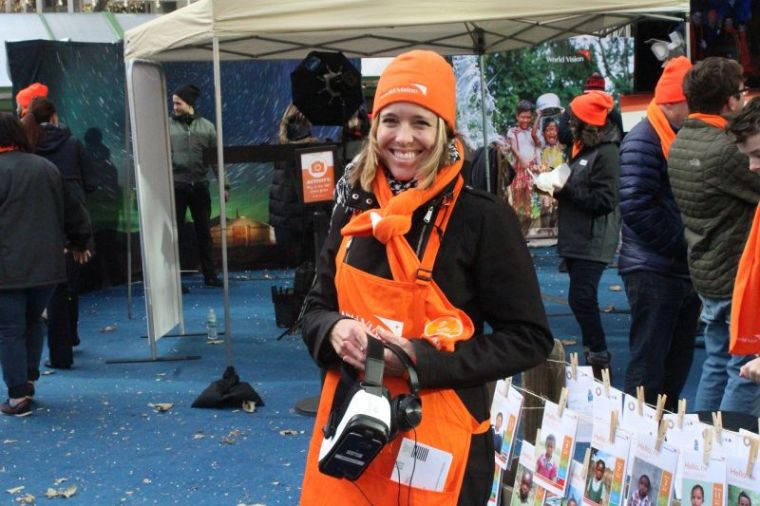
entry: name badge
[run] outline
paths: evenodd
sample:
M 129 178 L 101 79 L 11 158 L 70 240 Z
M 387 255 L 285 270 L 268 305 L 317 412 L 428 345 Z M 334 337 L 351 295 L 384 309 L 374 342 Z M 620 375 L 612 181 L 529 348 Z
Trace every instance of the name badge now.
M 415 488 L 439 492 L 443 491 L 452 461 L 452 454 L 425 444 L 415 442 L 408 438 L 403 438 L 395 464 L 390 477 L 391 480 Z

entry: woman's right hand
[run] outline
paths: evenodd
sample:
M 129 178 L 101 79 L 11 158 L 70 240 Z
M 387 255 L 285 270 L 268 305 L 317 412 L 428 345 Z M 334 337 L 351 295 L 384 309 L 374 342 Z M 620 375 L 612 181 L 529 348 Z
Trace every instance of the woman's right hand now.
M 331 344 L 340 358 L 360 371 L 364 370 L 367 348 L 367 335 L 369 330 L 365 325 L 354 319 L 340 319 L 333 327 L 330 333 L 329 338 Z

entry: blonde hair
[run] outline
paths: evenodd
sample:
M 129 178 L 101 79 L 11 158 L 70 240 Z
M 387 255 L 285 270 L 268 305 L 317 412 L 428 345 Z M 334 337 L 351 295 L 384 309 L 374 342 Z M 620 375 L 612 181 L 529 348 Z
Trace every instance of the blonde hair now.
M 377 168 L 381 164 L 377 139 L 377 132 L 380 120 L 379 112 L 372 119 L 369 135 L 360 153 L 357 158 L 353 169 L 349 174 L 349 181 L 352 186 L 359 184 L 364 191 L 371 192 Z M 436 115 L 437 121 L 434 145 L 428 157 L 421 162 L 417 172 L 418 188 L 425 189 L 431 186 L 439 169 L 451 163 L 448 146 L 455 136 L 447 127 L 443 119 Z

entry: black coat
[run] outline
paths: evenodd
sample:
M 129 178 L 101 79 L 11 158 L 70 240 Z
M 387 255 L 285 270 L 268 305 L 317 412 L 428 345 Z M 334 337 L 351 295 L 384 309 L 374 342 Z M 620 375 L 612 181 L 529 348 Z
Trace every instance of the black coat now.
M 58 169 L 50 162 L 41 157 L 32 154 L 15 151 L 0 154 L 0 253 L 0 289 L 15 289 L 36 287 L 56 284 L 67 281 L 64 251 L 65 247 L 84 250 L 91 233 L 89 216 L 83 204 L 69 192 Z
M 619 261 L 619 272 L 624 273 L 642 270 L 656 272 L 667 276 L 690 277 L 687 262 L 687 250 L 682 219 L 671 188 L 668 176 L 668 165 L 663 153 L 659 137 L 648 119 L 643 119 L 628 134 L 621 145 L 620 152 L 621 173 L 620 190 L 620 205 L 622 217 L 622 242 Z
M 67 182 L 76 182 L 81 189 L 87 193 L 95 191 L 99 184 L 99 177 L 89 154 L 82 143 L 67 129 L 50 124 L 43 124 L 41 141 L 36 150 L 36 154 L 40 155 L 54 163 L 58 168 Z
M 571 174 L 565 185 L 555 196 L 559 202 L 558 215 L 558 254 L 563 257 L 610 263 L 614 256 L 619 240 L 620 223 L 619 192 L 620 167 L 617 129 L 609 123 L 600 143 L 590 148 L 585 148 L 570 162 Z
M 546 318 L 533 265 L 513 209 L 484 192 L 465 186 L 454 208 L 435 263 L 433 278 L 451 302 L 469 315 L 475 326 L 475 335 L 469 340 L 459 343 L 452 353 L 438 351 L 424 339 L 414 340 L 420 388 L 453 388 L 476 420 L 488 420 L 491 400 L 487 392 L 489 382 L 508 377 L 543 362 L 552 348 L 553 340 Z M 325 368 L 334 368 L 341 362 L 330 345 L 328 336 L 334 324 L 340 319 L 335 286 L 335 256 L 341 241 L 340 229 L 349 219 L 354 208 L 376 207 L 374 197 L 356 189 L 350 189 L 348 207 L 336 204 L 329 233 L 320 257 L 315 286 L 308 295 L 303 327 L 303 339 L 317 364 Z M 461 504 L 484 504 L 490 489 L 493 467 L 493 437 L 490 432 L 473 438 L 461 499 Z M 362 270 L 384 278 L 391 278 L 384 246 L 373 237 L 354 237 L 349 263 Z M 405 238 L 415 246 L 422 229 L 422 219 L 428 206 L 422 205 L 414 215 L 412 228 Z M 484 334 L 484 322 L 488 322 L 493 331 Z

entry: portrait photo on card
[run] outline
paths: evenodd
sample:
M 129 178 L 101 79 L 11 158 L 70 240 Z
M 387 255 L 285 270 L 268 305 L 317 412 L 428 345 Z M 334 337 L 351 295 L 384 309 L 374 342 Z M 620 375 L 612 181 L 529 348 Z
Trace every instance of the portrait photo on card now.
M 564 494 L 569 476 L 569 469 L 575 448 L 575 440 L 579 416 L 568 408 L 563 409 L 560 417 L 558 405 L 547 400 L 544 407 L 540 436 L 536 441 L 536 462 L 535 466 L 536 478 L 540 484 L 556 495 L 564 496 Z
M 494 449 L 498 457 L 495 463 L 503 469 L 509 469 L 511 464 L 511 457 L 514 447 L 523 401 L 523 395 L 512 386 L 510 381 L 499 380 L 497 382 L 491 407 L 491 424 L 494 440 Z
M 502 480 L 502 476 L 503 472 L 502 468 L 495 464 L 491 492 L 486 506 L 500 506 L 501 502 Z
M 568 482 L 568 486 L 561 506 L 582 506 L 585 483 L 585 479 L 583 463 L 575 460 L 573 460 L 570 469 L 570 478 Z
M 669 506 L 671 500 L 674 476 L 678 460 L 678 450 L 664 442 L 660 446 L 660 450 L 656 449 L 655 436 L 640 433 L 632 443 L 632 461 L 628 461 L 630 480 L 628 490 L 628 499 L 627 506 Z
M 687 448 L 683 448 L 680 455 L 679 467 L 681 480 L 680 487 L 680 495 L 682 499 L 682 506 L 726 506 L 726 460 L 722 458 L 709 458 L 706 463 L 703 451 L 695 451 Z
M 606 425 L 595 420 L 590 453 L 590 458 L 586 475 L 586 481 L 584 489 L 584 504 L 591 506 L 619 506 L 623 504 L 624 495 L 623 490 L 625 478 L 626 464 L 629 455 L 631 435 L 621 429 L 617 429 L 614 442 L 610 441 L 609 436 L 610 432 L 609 421 Z
M 592 368 L 589 366 L 578 366 L 576 369 L 576 376 L 574 379 L 571 366 L 566 366 L 565 370 L 566 384 L 568 391 L 568 396 L 567 407 L 579 414 L 579 423 L 576 438 L 576 442 L 581 443 L 587 443 L 591 440 L 594 406 L 593 402 L 594 398 L 593 392 L 595 385 Z
M 534 501 L 536 494 L 537 484 L 535 478 L 534 468 L 535 462 L 535 450 L 534 446 L 526 441 L 523 441 L 520 452 L 511 501 L 509 506 L 521 506 L 534 505 Z
M 736 450 L 726 458 L 727 470 L 727 506 L 760 506 L 760 462 L 755 461 L 753 467 L 749 468 L 750 445 L 752 440 L 752 436 L 736 434 L 736 439 L 741 441 L 741 445 L 736 445 Z

